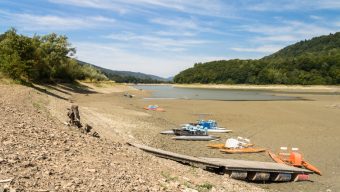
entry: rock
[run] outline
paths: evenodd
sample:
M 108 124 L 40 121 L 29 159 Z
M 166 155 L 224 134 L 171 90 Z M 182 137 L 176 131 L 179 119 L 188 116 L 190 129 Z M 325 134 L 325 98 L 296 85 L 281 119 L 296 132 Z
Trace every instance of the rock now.
M 96 169 L 85 169 L 85 171 L 95 173 L 96 171 Z
M 34 167 L 34 164 L 33 163 L 29 161 L 24 161 L 26 162 L 23 162 L 22 166 L 25 168 L 32 167 Z

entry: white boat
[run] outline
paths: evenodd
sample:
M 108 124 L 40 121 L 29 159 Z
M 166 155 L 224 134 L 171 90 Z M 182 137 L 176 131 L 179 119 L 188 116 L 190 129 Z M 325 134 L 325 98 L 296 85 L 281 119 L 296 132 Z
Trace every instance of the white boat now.
M 213 136 L 207 135 L 209 136 L 180 136 L 172 137 L 172 139 L 179 140 L 195 141 L 208 141 L 219 140 L 219 137 Z
M 161 134 L 168 135 L 174 135 L 174 131 L 172 130 L 168 130 L 160 132 Z
M 215 127 L 211 129 L 220 130 L 225 130 L 228 128 L 219 127 Z M 190 123 L 186 124 L 182 124 L 179 126 L 183 127 L 188 126 L 193 124 L 188 124 Z M 209 129 L 208 128 L 208 130 L 209 130 Z
M 207 129 L 207 132 L 210 133 L 227 133 L 232 132 L 232 130 L 224 129 Z M 160 132 L 160 134 L 169 135 L 174 135 L 174 131 L 172 130 L 168 130 Z
M 207 132 L 210 133 L 228 133 L 233 131 L 231 130 L 229 130 L 224 128 L 222 129 L 207 129 Z

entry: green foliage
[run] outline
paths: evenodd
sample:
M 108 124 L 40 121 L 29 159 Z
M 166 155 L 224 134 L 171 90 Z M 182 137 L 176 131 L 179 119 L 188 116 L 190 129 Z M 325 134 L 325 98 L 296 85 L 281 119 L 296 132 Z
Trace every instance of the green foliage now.
M 229 60 L 215 61 L 195 64 L 194 67 L 188 69 L 181 72 L 173 78 L 175 83 L 201 83 L 254 84 L 300 84 L 304 85 L 321 84 L 340 84 L 339 75 L 340 77 L 340 32 L 333 35 L 317 37 L 307 41 L 303 41 L 287 47 L 271 55 L 259 60 Z
M 197 186 L 197 187 L 199 191 L 210 191 L 213 187 L 213 185 L 208 182 L 206 182 L 202 184 Z
M 98 70 L 107 76 L 109 79 L 119 83 L 160 83 L 169 82 L 169 80 L 156 76 L 142 73 L 127 71 L 118 71 L 107 69 L 100 67 L 81 61 L 77 60 L 80 65 L 87 66 L 85 65 L 91 66 Z
M 88 78 L 92 80 L 99 80 L 106 79 L 106 77 L 98 71 L 87 68 L 89 67 L 79 65 L 77 61 L 69 57 L 75 55 L 75 48 L 72 48 L 68 42 L 66 36 L 59 36 L 54 33 L 43 36 L 39 36 L 29 37 L 17 34 L 16 30 L 12 28 L 3 34 L 0 35 L 0 72 L 9 77 L 15 80 L 24 81 L 72 81 L 76 79 L 84 79 Z
M 108 78 L 97 69 L 94 67 L 90 65 L 83 65 L 82 68 L 82 73 L 84 76 L 82 78 L 89 80 L 92 82 L 95 81 L 101 81 L 108 80 Z

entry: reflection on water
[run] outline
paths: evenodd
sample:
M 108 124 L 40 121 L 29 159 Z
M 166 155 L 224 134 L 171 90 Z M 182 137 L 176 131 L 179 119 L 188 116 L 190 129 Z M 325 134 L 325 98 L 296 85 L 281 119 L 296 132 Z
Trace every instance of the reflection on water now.
M 145 99 L 187 99 L 210 100 L 217 100 L 242 101 L 251 100 L 255 101 L 274 100 L 295 100 L 300 99 L 296 97 L 284 96 L 276 96 L 274 92 L 269 91 L 247 90 L 239 90 L 217 89 L 195 88 L 183 88 L 173 87 L 170 85 L 135 85 L 134 87 L 138 89 L 148 90 L 152 92 L 151 97 Z

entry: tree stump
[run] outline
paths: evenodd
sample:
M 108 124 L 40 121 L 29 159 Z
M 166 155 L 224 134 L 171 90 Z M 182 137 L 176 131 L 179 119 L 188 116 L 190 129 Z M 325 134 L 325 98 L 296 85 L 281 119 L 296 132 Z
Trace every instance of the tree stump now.
M 80 123 L 80 118 L 78 106 L 76 105 L 72 105 L 67 114 L 70 119 L 69 120 L 69 124 L 73 126 L 75 126 L 79 128 L 83 127 L 82 126 L 81 121 Z

